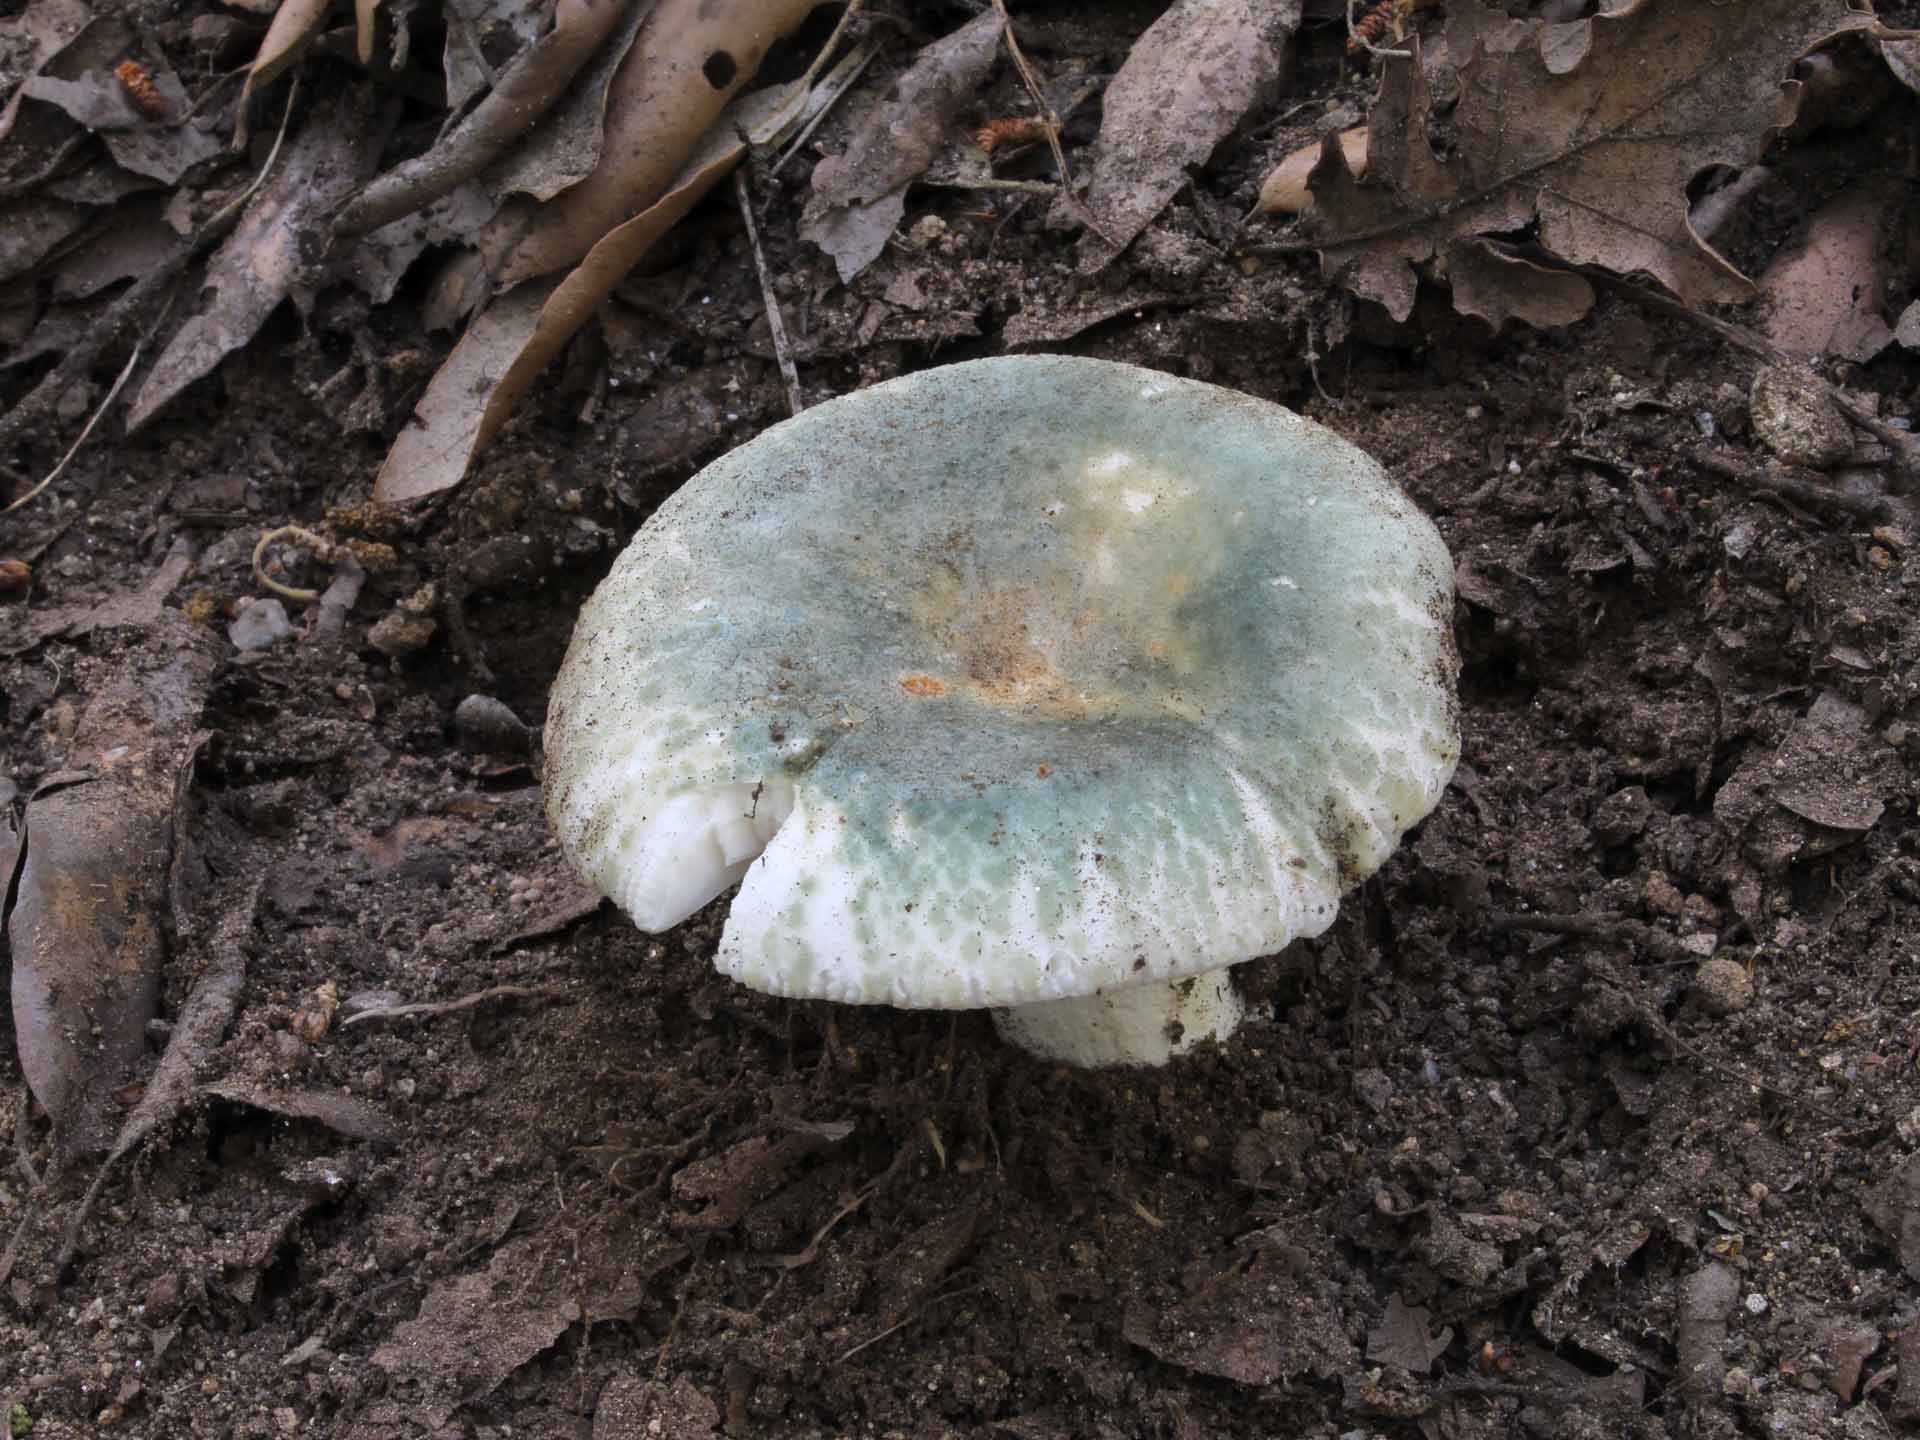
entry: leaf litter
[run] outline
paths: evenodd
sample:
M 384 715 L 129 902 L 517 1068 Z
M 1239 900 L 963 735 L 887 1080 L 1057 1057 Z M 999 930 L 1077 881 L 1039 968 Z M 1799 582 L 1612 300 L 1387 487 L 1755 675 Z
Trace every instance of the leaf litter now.
M 1310 182 L 1315 204 L 1302 221 L 1330 279 L 1380 304 L 1398 321 L 1410 315 L 1421 268 L 1449 274 L 1458 257 L 1489 237 L 1538 225 L 1541 246 L 1563 261 L 1654 277 L 1685 302 L 1736 303 L 1752 296 L 1753 283 L 1694 233 L 1688 222 L 1688 186 L 1706 167 L 1747 165 L 1794 118 L 1800 87 L 1786 79 L 1795 61 L 1819 44 L 1873 22 L 1841 0 L 1763 0 L 1743 6 L 1683 5 L 1628 0 L 1593 18 L 1560 23 L 1506 19 L 1476 5 L 1451 6 L 1445 37 L 1462 86 L 1445 150 L 1416 35 L 1405 53 L 1381 55 L 1380 91 L 1369 113 L 1369 170 L 1365 183 L 1355 178 L 1338 147 L 1329 145 Z M 1535 300 L 1531 271 L 1494 262 L 1482 248 L 1482 271 L 1462 308 L 1468 313 L 1517 317 L 1542 326 L 1567 324 L 1569 306 L 1562 297 Z
M 1049 190 L 1040 146 L 963 174 L 1038 188 L 934 194 L 893 255 L 848 286 L 795 233 L 805 169 L 782 185 L 735 136 L 713 163 L 748 163 L 810 387 L 864 383 L 938 354 L 896 318 L 951 307 L 987 347 L 1025 335 L 1279 393 L 1365 435 L 1460 547 L 1476 744 L 1469 780 L 1343 934 L 1250 974 L 1273 1002 L 1252 1043 L 1160 1081 L 1064 1078 L 1011 1063 L 967 1024 L 880 1013 L 839 1019 L 740 994 L 705 973 L 708 920 L 653 942 L 584 903 L 506 911 L 502 888 L 548 872 L 531 800 L 443 743 L 466 652 L 368 653 L 365 622 L 499 541 L 594 564 L 687 465 L 779 411 L 756 288 L 725 209 L 628 287 L 629 351 L 577 345 L 542 418 L 570 432 L 516 434 L 423 524 L 390 537 L 397 574 L 338 575 L 327 640 L 226 655 L 211 706 L 244 740 L 209 744 L 177 818 L 171 882 L 200 867 L 230 948 L 176 898 L 162 1053 L 78 1211 L 53 1183 L 26 1203 L 70 1230 L 55 1263 L 11 1270 L 0 1337 L 46 1378 L 22 1394 L 36 1413 L 95 1422 L 102 1398 L 176 1427 L 214 1403 L 180 1357 L 201 1355 L 264 1429 L 448 1424 L 716 1429 L 941 1423 L 1019 1435 L 1337 1432 L 1376 1416 L 1430 1433 L 1656 1433 L 1698 1419 L 1783 1428 L 1819 1394 L 1771 1378 L 1843 1360 L 1837 1318 L 1894 1334 L 1913 1136 L 1900 913 L 1910 806 L 1900 613 L 1905 523 L 1866 440 L 1828 476 L 1696 460 L 1697 434 L 1737 458 L 1756 438 L 1742 370 L 1702 338 L 1632 313 L 1593 265 L 1577 277 L 1525 226 L 1450 251 L 1447 279 L 1489 317 L 1504 294 L 1565 284 L 1568 335 L 1504 344 L 1420 312 L 1389 341 L 1366 306 L 1321 363 L 1322 403 L 1298 359 L 1302 308 L 1325 302 L 1298 265 L 1222 264 L 1224 228 L 1251 203 L 1276 107 L 1269 96 L 1229 126 L 1092 287 L 1063 284 L 1081 259 L 1016 207 Z M 323 246 L 299 340 L 256 339 L 203 410 L 177 409 L 42 514 L 28 604 L 7 617 L 9 738 L 29 779 L 51 697 L 115 656 L 113 613 L 182 613 L 222 635 L 257 535 L 295 506 L 365 490 L 278 366 L 386 365 L 423 377 L 433 354 L 400 355 L 384 326 L 410 320 L 407 265 L 482 228 L 488 168 L 459 216 L 408 215 L 369 294 L 402 298 L 373 324 Z M 529 567 L 471 616 L 520 715 L 534 716 L 580 575 Z M 195 568 L 100 598 L 76 561 L 128 554 L 120 520 L 157 554 L 178 525 L 211 542 Z M 1111 16 L 1063 25 L 1020 11 L 1021 37 L 1045 72 L 1120 57 L 1143 39 Z M 1696 1334 L 1684 1282 L 1724 1231 L 1694 1232 L 1702 1212 L 1754 1236 L 1717 1328 Z M 28 103 L 80 141 L 62 203 L 120 207 L 131 174 L 53 105 Z M 632 482 L 651 435 L 608 374 L 705 416 L 662 470 Z M 1686 957 L 1727 950 L 1760 997 L 1745 1019 L 1696 1015 Z M 57 1278 L 112 1307 L 72 1365 L 32 1351 L 63 1333 Z M 394 989 L 380 1025 L 320 1026 L 309 1000 L 332 984 Z M 1672 1378 L 1675 1330 L 1684 1360 L 1739 1357 L 1770 1383 L 1696 1394 Z M 299 73 L 352 89 L 359 29 L 328 35 Z M 1591 921 L 1514 936 L 1474 920 L 1474 889 L 1541 921 Z M 96 1354 L 120 1366 L 158 1324 L 144 1386 L 98 1393 Z M 249 181 L 258 159 L 193 173 L 180 213 Z M 201 864 L 179 842 L 225 817 L 260 825 Z M 1025 112 L 1006 70 L 952 128 Z M 1884 1409 L 1896 1372 L 1866 1348 L 1846 1389 Z M 536 994 L 557 965 L 578 1006 L 500 1007 L 480 1000 Z M 32 278 L 85 289 L 84 250 L 54 250 Z M 1886 373 L 1838 370 L 1857 395 L 1905 418 Z M 1318 4 L 1297 42 L 1320 64 L 1343 40 Z M 634 1186 L 575 1160 L 607 1148 L 644 1158 Z M 518 50 L 473 46 L 477 99 Z M 383 71 L 401 19 L 365 5 Z M 1887 290 L 1858 311 L 1910 297 L 1904 261 L 1888 250 Z M 77 423 L 125 346 L 57 414 Z M 1056 136 L 1080 169 L 1093 129 L 1081 121 Z M 285 451 L 269 459 L 230 442 L 252 425 Z M 1747 1294 L 1793 1312 L 1790 1327 L 1755 1320 Z M 1826 1123 L 1833 1098 L 1878 1123 Z

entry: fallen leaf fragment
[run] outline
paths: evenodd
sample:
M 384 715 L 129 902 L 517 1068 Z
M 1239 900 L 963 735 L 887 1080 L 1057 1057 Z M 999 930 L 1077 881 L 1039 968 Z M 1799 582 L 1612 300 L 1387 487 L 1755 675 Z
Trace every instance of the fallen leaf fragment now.
M 1851 187 L 1821 207 L 1808 222 L 1805 239 L 1769 264 L 1759 284 L 1770 305 L 1762 328 L 1769 339 L 1787 351 L 1813 356 L 1830 355 L 1863 363 L 1873 358 L 1895 338 L 1882 313 L 1888 279 L 1881 253 L 1882 231 L 1901 196 L 1899 186 L 1870 181 Z
M 748 94 L 715 124 L 662 199 L 604 237 L 568 276 L 523 284 L 490 303 L 476 318 L 427 388 L 411 422 L 398 434 L 375 480 L 374 499 L 394 505 L 428 496 L 459 484 L 474 456 L 494 435 L 541 370 L 589 318 L 656 240 L 692 208 L 744 155 L 749 143 L 769 144 L 802 116 L 809 92 L 804 80 Z
M 13 58 L 13 64 L 30 76 L 38 74 L 65 50 L 72 46 L 95 21 L 93 11 L 81 0 L 39 0 L 0 23 L 0 41 Z M 17 88 L 0 109 L 0 142 L 9 137 L 25 94 L 23 88 Z M 120 29 L 118 20 L 109 22 Z
M 763 0 L 756 4 L 716 4 L 711 0 L 659 0 L 610 88 L 602 161 L 591 174 L 530 214 L 524 206 L 506 206 L 481 243 L 502 289 L 577 264 L 611 231 L 658 200 L 673 182 L 685 159 L 729 103 L 752 80 L 773 42 L 802 22 L 819 0 Z
M 248 73 L 237 106 L 239 118 L 236 128 L 236 143 L 243 143 L 248 133 L 247 118 L 250 101 L 256 92 L 270 84 L 294 64 L 317 35 L 329 7 L 329 0 L 281 0 Z
M 503 53 L 519 54 L 535 43 L 546 27 L 546 5 L 527 4 L 524 0 L 444 0 L 440 7 L 446 23 L 446 39 L 442 56 L 447 108 L 455 114 L 465 110 L 472 100 L 496 82 L 495 65 Z
M 1454 1327 L 1444 1326 L 1437 1333 L 1432 1330 L 1430 1310 L 1423 1306 L 1408 1306 L 1398 1292 L 1390 1297 L 1380 1324 L 1367 1333 L 1366 1358 L 1371 1362 L 1391 1364 L 1416 1375 L 1425 1375 L 1451 1342 Z
M 245 344 L 276 306 L 290 294 L 307 260 L 301 239 L 323 229 L 327 218 L 375 164 L 383 138 L 383 126 L 374 120 L 366 93 L 341 91 L 313 106 L 286 154 L 231 235 L 208 263 L 202 284 L 203 308 L 175 332 L 134 396 L 126 423 L 129 434 L 137 430 L 191 383 L 210 372 L 227 354 Z
M 169 830 L 177 772 L 192 748 L 190 742 L 217 659 L 205 632 L 175 620 L 153 637 L 153 643 L 122 652 L 124 668 L 92 695 L 75 732 L 69 763 L 74 782 L 44 786 L 29 804 L 22 840 L 24 858 L 7 930 L 13 959 L 12 1006 L 21 1068 L 35 1096 L 54 1122 L 60 1151 L 69 1157 L 107 1147 L 112 1097 L 144 1054 L 146 1023 L 155 1013 L 164 947 L 159 924 L 168 896 Z
M 1537 326 L 1563 326 L 1575 323 L 1590 311 L 1596 298 L 1590 282 L 1575 272 L 1535 264 L 1485 239 L 1458 242 L 1449 253 L 1445 274 L 1451 283 L 1455 308 L 1462 314 L 1483 318 L 1497 331 L 1511 318 Z
M 571 1293 L 573 1282 L 564 1268 L 554 1266 L 542 1240 L 513 1240 L 494 1254 L 486 1269 L 439 1280 L 421 1302 L 417 1316 L 398 1325 L 372 1355 L 372 1363 L 394 1379 L 418 1385 L 426 1398 L 421 1411 L 432 1428 L 443 1426 L 458 1406 L 487 1396 L 517 1370 L 553 1344 L 582 1313 Z
M 361 65 L 365 66 L 371 63 L 374 53 L 377 23 L 377 15 L 381 0 L 355 0 L 356 34 L 356 55 Z
M 1253 213 L 1299 215 L 1313 204 L 1307 181 L 1329 141 L 1336 142 L 1342 150 L 1347 168 L 1357 180 L 1366 178 L 1368 134 L 1366 126 L 1356 126 L 1335 136 L 1326 136 L 1292 152 L 1271 172 L 1263 183 Z
M 603 153 L 608 96 L 612 80 L 624 61 L 653 6 L 653 0 L 624 4 L 617 24 L 560 99 L 521 142 L 486 170 L 482 180 L 497 200 L 521 193 L 540 201 L 548 200 L 593 173 Z
M 904 213 L 906 187 L 926 170 L 947 143 L 950 128 L 961 107 L 979 92 L 999 48 L 1002 23 L 997 11 L 987 10 L 957 30 L 925 47 L 853 134 L 843 154 L 820 159 L 811 178 L 812 193 L 801 221 L 800 234 L 834 259 L 842 283 L 849 282 L 879 256 Z
M 1178 0 L 1142 34 L 1106 91 L 1102 123 L 1085 201 L 1102 234 L 1089 234 L 1083 241 L 1079 265 L 1084 273 L 1102 268 L 1145 227 L 1188 180 L 1188 167 L 1204 163 L 1218 144 L 1279 81 L 1288 46 L 1301 18 L 1301 0 Z
M 1122 1325 L 1123 1338 L 1166 1363 L 1245 1385 L 1271 1385 L 1287 1377 L 1309 1374 L 1328 1379 L 1352 1365 L 1357 1356 L 1337 1310 L 1307 1262 L 1307 1251 L 1262 1231 L 1227 1258 L 1212 1275 L 1193 1274 L 1188 1284 L 1192 1294 L 1160 1307 L 1134 1300 L 1126 1305 Z M 1191 1271 L 1199 1272 L 1206 1262 L 1197 1262 Z
M 1537 224 L 1541 242 L 1555 257 L 1620 273 L 1647 272 L 1687 303 L 1740 301 L 1752 294 L 1752 283 L 1691 230 L 1686 187 L 1708 165 L 1748 165 L 1796 111 L 1800 87 L 1783 83 L 1796 60 L 1824 39 L 1874 23 L 1843 0 L 1757 0 L 1739 7 L 1625 1 L 1599 16 L 1558 26 L 1509 19 L 1478 5 L 1451 6 L 1446 37 L 1462 80 L 1451 154 L 1438 157 L 1429 138 L 1434 108 L 1415 39 L 1408 55 L 1380 56 L 1381 89 L 1369 115 L 1369 177 L 1362 184 L 1331 150 L 1312 173 L 1315 206 L 1302 221 L 1320 247 L 1326 275 L 1404 320 L 1412 309 L 1419 267 L 1448 257 L 1460 242 Z M 1536 324 L 1564 323 L 1559 300 L 1536 309 L 1517 303 L 1510 313 Z
M 376 178 L 334 221 L 334 233 L 348 237 L 376 229 L 455 190 L 519 140 L 551 108 L 628 8 L 616 0 L 574 0 L 556 10 L 555 27 L 513 60 L 486 96 L 425 153 Z

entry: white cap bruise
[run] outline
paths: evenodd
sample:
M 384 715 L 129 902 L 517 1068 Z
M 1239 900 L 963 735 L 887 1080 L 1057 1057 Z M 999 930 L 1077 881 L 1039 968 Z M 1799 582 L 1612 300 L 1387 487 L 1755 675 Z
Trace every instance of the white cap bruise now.
M 1270 402 L 1129 366 L 1068 356 L 985 359 L 921 372 L 815 407 L 715 462 L 658 508 L 585 607 L 552 695 L 547 737 L 547 814 L 575 866 L 647 931 L 666 930 L 738 883 L 715 963 L 742 983 L 773 994 L 916 1008 L 997 1008 L 1004 1033 L 1031 1050 L 1076 1064 L 1159 1063 L 1203 1037 L 1229 1034 L 1241 1013 L 1224 968 L 1326 929 L 1344 891 L 1372 872 L 1439 799 L 1459 755 L 1450 559 L 1434 528 L 1371 459 L 1330 432 Z

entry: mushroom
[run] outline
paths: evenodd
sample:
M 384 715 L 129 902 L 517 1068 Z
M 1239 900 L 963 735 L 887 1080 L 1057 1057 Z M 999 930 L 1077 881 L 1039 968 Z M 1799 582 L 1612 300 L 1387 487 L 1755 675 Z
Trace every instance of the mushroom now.
M 548 818 L 575 867 L 647 932 L 672 928 L 738 882 L 714 963 L 741 983 L 772 994 L 911 1008 L 992 1009 L 1002 1034 L 1031 1052 L 1075 1065 L 1160 1064 L 1206 1037 L 1226 1039 L 1243 1015 L 1226 968 L 1328 928 L 1343 893 L 1371 873 L 1439 799 L 1459 756 L 1450 557 L 1434 528 L 1365 453 L 1271 402 L 1126 365 L 1056 355 L 977 360 L 909 375 L 817 406 L 714 462 L 658 508 L 585 607 L 554 688 L 546 737 Z

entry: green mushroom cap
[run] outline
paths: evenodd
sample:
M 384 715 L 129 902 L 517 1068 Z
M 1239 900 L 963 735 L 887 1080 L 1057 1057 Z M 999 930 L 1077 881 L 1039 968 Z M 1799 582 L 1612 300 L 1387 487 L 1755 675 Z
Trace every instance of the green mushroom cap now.
M 1450 558 L 1434 528 L 1369 457 L 1325 429 L 1260 399 L 1126 365 L 1066 356 L 985 359 L 921 372 L 819 405 L 714 462 L 657 510 L 584 609 L 554 692 L 547 736 L 548 816 L 574 864 L 648 931 L 668 928 L 739 881 L 716 964 L 746 985 L 777 994 L 920 1008 L 1019 1007 L 1213 971 L 1326 929 L 1343 892 L 1373 871 L 1440 796 L 1459 756 Z

